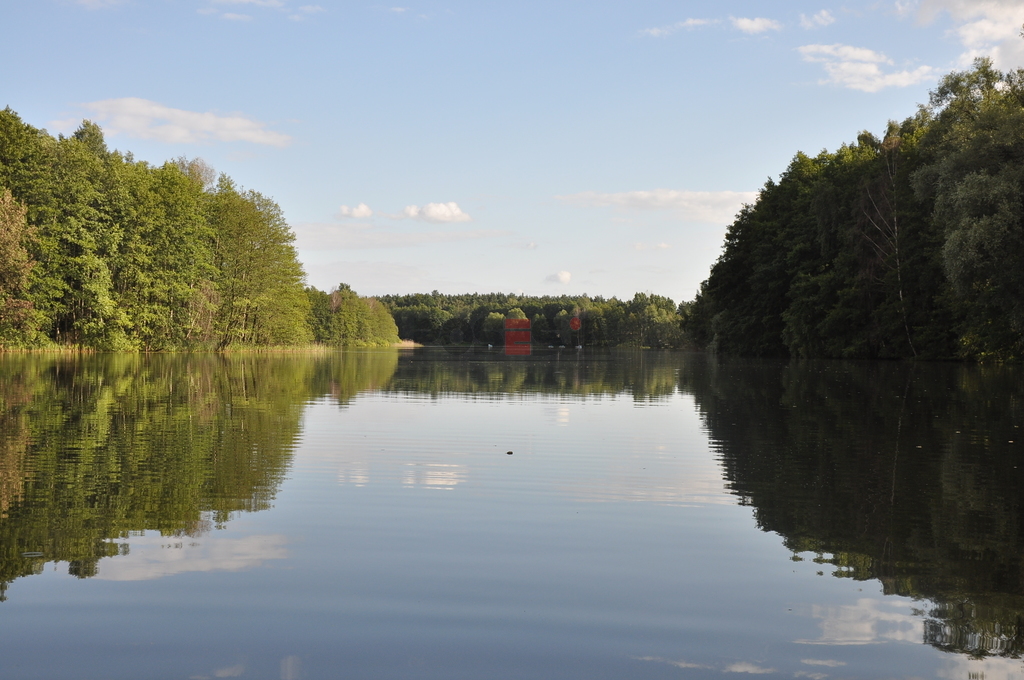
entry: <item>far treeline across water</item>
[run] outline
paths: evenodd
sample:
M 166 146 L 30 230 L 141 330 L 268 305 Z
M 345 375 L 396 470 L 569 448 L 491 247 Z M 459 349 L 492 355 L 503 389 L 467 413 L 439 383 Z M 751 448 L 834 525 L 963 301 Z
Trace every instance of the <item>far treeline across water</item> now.
M 307 286 L 283 212 L 272 200 L 216 174 L 200 160 L 180 158 L 156 167 L 106 147 L 100 127 L 86 120 L 72 136 L 56 138 L 25 123 L 9 108 L 0 113 L 0 347 L 72 347 L 127 351 L 202 350 L 306 344 L 384 346 L 403 338 L 425 344 L 501 344 L 505 318 L 530 319 L 533 341 L 539 344 L 690 348 L 745 355 L 848 358 L 1013 359 L 1024 357 L 1024 69 L 1003 73 L 981 58 L 971 70 L 948 74 L 917 114 L 900 123 L 890 122 L 882 139 L 864 131 L 855 143 L 811 157 L 799 152 L 777 181 L 768 180 L 754 204 L 745 206 L 727 230 L 723 251 L 694 300 L 678 305 L 662 296 L 638 292 L 630 301 L 585 296 L 449 295 L 437 293 L 361 298 L 344 283 L 329 293 Z

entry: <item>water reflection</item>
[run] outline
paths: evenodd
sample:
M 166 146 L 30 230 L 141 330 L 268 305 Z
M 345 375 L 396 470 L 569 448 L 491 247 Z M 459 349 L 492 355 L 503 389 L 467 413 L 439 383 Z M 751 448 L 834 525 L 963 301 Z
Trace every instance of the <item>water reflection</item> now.
M 235 569 L 277 556 L 283 550 L 281 537 L 255 537 L 256 544 L 226 544 L 208 536 L 212 529 L 223 526 L 239 513 L 268 509 L 286 473 L 300 428 L 304 404 L 316 395 L 330 394 L 341 403 L 390 377 L 398 358 L 392 352 L 350 362 L 332 362 L 320 356 L 246 356 L 16 355 L 3 357 L 0 369 L 0 598 L 13 578 L 38 573 L 47 561 L 67 562 L 69 573 L 82 578 L 96 576 L 101 557 L 126 556 L 104 566 L 103 578 L 134 579 L 184 571 Z M 177 537 L 178 551 L 155 549 L 148 531 L 163 545 L 166 537 Z
M 1018 655 L 1024 652 L 1024 466 L 1020 438 L 1024 415 L 1024 374 L 1016 367 L 863 363 L 782 363 L 731 361 L 684 362 L 680 388 L 694 395 L 721 459 L 732 491 L 753 508 L 760 529 L 779 533 L 797 558 L 834 566 L 833 577 L 880 581 L 885 592 L 922 600 L 917 626 L 880 603 L 865 601 L 854 610 L 817 612 L 825 621 L 825 637 L 844 644 L 871 641 L 889 635 L 922 639 L 938 648 L 975 655 Z M 899 621 L 899 626 L 880 634 L 882 623 Z
M 861 598 L 853 605 L 830 606 L 812 605 L 811 617 L 821 620 L 822 633 L 820 638 L 796 640 L 802 644 L 837 645 L 865 645 L 892 641 L 899 642 L 919 642 L 924 638 L 924 624 L 920 616 L 921 612 L 903 600 L 882 600 L 871 598 Z
M 1019 368 L 904 364 L 723 361 L 711 357 L 668 353 L 556 353 L 520 359 L 394 351 L 338 355 L 226 356 L 5 356 L 0 363 L 0 594 L 13 579 L 36 573 L 48 562 L 66 562 L 71 575 L 128 582 L 185 573 L 241 570 L 288 557 L 288 538 L 273 531 L 227 540 L 215 532 L 241 515 L 270 509 L 290 468 L 305 420 L 322 407 L 339 421 L 359 402 L 376 404 L 378 436 L 342 451 L 332 442 L 327 480 L 350 490 L 384 482 L 401 491 L 422 490 L 433 499 L 461 498 L 469 488 L 554 495 L 575 501 L 634 501 L 659 506 L 740 502 L 750 507 L 760 530 L 779 534 L 795 561 L 809 562 L 826 577 L 879 582 L 884 593 L 913 599 L 862 597 L 852 604 L 814 603 L 806 614 L 820 624 L 820 633 L 796 641 L 810 650 L 797 676 L 813 678 L 843 664 L 824 648 L 911 640 L 972 657 L 1015 657 L 1024 652 L 1024 458 L 1019 454 L 1024 416 L 1024 376 Z M 482 465 L 476 449 L 443 437 L 458 421 L 415 428 L 388 420 L 396 403 L 433 403 L 454 399 L 493 411 L 494 456 Z M 649 404 L 694 404 L 718 459 L 680 456 L 677 437 L 651 426 Z M 661 654 L 632 658 L 663 668 L 766 673 L 780 665 L 740 660 L 717 664 Z M 601 435 L 602 456 L 586 455 L 597 439 L 575 439 L 588 429 Z M 281 660 L 281 676 L 299 677 L 299 658 Z M 542 421 L 548 442 L 529 438 Z M 502 423 L 512 406 L 523 420 Z M 541 448 L 563 456 L 540 456 Z
M 165 536 L 155 532 L 132 536 L 114 542 L 118 547 L 118 559 L 106 561 L 96 575 L 97 579 L 119 581 L 149 580 L 186 572 L 239 571 L 258 566 L 270 560 L 284 559 L 287 555 L 287 537 L 283 535 L 254 535 L 237 538 L 223 538 L 209 535 L 199 536 Z
M 638 400 L 663 398 L 676 393 L 680 355 L 671 353 L 631 351 L 613 352 L 595 352 L 574 350 L 542 352 L 529 357 L 506 357 L 498 351 L 470 353 L 456 356 L 440 350 L 425 348 L 404 355 L 386 389 L 395 392 L 436 397 L 455 394 L 502 398 L 525 393 L 538 393 L 579 397 L 627 394 Z
M 468 477 L 468 468 L 464 465 L 444 463 L 407 463 L 402 478 L 402 486 L 409 488 L 420 486 L 428 489 L 443 490 L 452 490 L 458 484 L 466 481 Z

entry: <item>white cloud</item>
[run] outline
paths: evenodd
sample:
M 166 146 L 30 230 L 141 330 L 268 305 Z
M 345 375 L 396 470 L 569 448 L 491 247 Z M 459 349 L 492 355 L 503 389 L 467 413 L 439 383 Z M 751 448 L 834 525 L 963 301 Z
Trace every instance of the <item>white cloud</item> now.
M 393 8 L 389 8 L 389 11 L 393 13 L 403 13 L 409 10 L 411 8 L 405 7 L 391 7 Z
M 297 249 L 319 252 L 333 250 L 378 249 L 403 248 L 501 237 L 507 236 L 508 232 L 496 230 L 482 230 L 460 231 L 444 230 L 420 232 L 412 232 L 357 223 L 340 224 L 334 223 L 303 223 L 295 227 Z
M 445 203 L 429 203 L 421 207 L 414 205 L 407 206 L 399 217 L 423 220 L 427 222 L 436 223 L 468 222 L 472 219 L 469 215 L 461 210 L 457 203 L 453 202 Z
M 625 210 L 669 210 L 678 214 L 681 219 L 688 221 L 726 224 L 731 222 L 743 204 L 753 203 L 757 196 L 756 192 L 712 191 L 681 191 L 665 189 L 656 189 L 648 191 L 635 191 L 615 193 L 584 192 L 570 195 L 556 196 L 559 200 L 581 207 L 612 207 Z
M 990 56 L 997 67 L 1003 69 L 1024 67 L 1024 43 L 1018 35 L 1024 20 L 1024 4 L 1018 0 L 923 0 L 918 7 L 918 17 L 925 22 L 931 21 L 941 13 L 947 13 L 957 25 L 951 32 L 956 35 L 966 50 L 961 56 L 961 61 L 965 66 L 978 56 Z
M 979 47 L 986 47 L 990 44 L 1014 36 L 1016 26 L 985 18 L 977 21 L 967 23 L 959 27 L 956 32 L 965 46 L 974 48 Z
M 896 599 L 879 600 L 862 598 L 854 605 L 824 606 L 812 605 L 812 616 L 821 620 L 822 636 L 816 640 L 794 640 L 798 643 L 826 645 L 865 645 L 893 641 L 919 643 L 924 639 L 924 621 L 914 614 L 914 602 Z
M 648 656 L 646 657 L 634 657 L 635 660 L 653 662 L 664 663 L 675 667 L 684 669 L 689 668 L 704 669 L 708 669 L 711 667 L 703 665 L 691 663 L 680 660 L 674 660 L 657 657 Z
M 918 0 L 896 0 L 894 6 L 896 11 L 899 16 L 906 16 L 917 8 Z
M 802 46 L 798 49 L 805 61 L 821 63 L 829 77 L 818 82 L 822 84 L 833 84 L 852 89 L 868 92 L 876 92 L 887 87 L 905 87 L 934 78 L 937 70 L 928 66 L 921 66 L 915 69 L 885 73 L 880 65 L 893 65 L 893 61 L 883 54 L 869 49 L 839 44 L 825 45 L 816 44 Z
M 354 208 L 344 205 L 340 206 L 340 216 L 344 218 L 367 218 L 373 216 L 373 211 L 369 206 L 364 203 L 360 203 Z
M 103 580 L 124 581 L 149 580 L 186 572 L 237 571 L 258 566 L 267 560 L 287 558 L 286 537 L 282 535 L 254 535 L 241 538 L 215 538 L 208 535 L 196 538 L 188 537 L 164 537 L 152 531 L 143 536 L 132 537 L 126 541 L 130 547 L 128 554 L 116 556 L 102 561 L 96 578 Z
M 814 666 L 836 667 L 845 666 L 846 662 L 828 659 L 824 660 L 816 659 L 801 659 L 801 663 Z
M 663 37 L 671 34 L 681 29 L 691 29 L 717 22 L 711 20 L 703 19 L 688 18 L 688 19 L 666 26 L 654 28 L 643 29 L 641 33 L 647 35 L 658 37 Z
M 809 17 L 803 14 L 800 15 L 800 24 L 803 29 L 810 29 L 826 26 L 835 22 L 834 16 L 827 10 L 824 9 Z
M 661 250 L 670 249 L 671 245 L 664 243 L 659 243 L 655 245 L 649 245 L 642 242 L 638 242 L 634 244 L 634 250 L 646 250 L 650 249 Z
M 739 662 L 730 665 L 725 668 L 723 672 L 732 673 L 766 674 L 775 672 L 775 669 L 771 668 L 763 668 L 751 663 L 745 662 Z
M 252 17 L 248 15 L 232 13 L 225 13 L 221 15 L 223 19 L 233 21 L 251 21 Z
M 571 279 L 571 273 L 563 270 L 545 277 L 544 281 L 553 283 L 568 284 Z
M 756 34 L 771 30 L 781 30 L 782 26 L 778 21 L 766 18 L 744 18 L 730 17 L 730 21 L 736 29 L 748 34 Z
M 171 144 L 190 144 L 217 141 L 227 142 L 242 141 L 280 147 L 288 145 L 292 139 L 287 135 L 269 130 L 265 124 L 242 116 L 221 116 L 211 112 L 201 113 L 172 108 L 155 102 L 139 98 L 130 97 L 92 102 L 83 105 L 93 119 L 103 124 L 106 132 L 113 136 L 120 134 L 140 139 L 149 139 Z M 64 124 L 58 121 L 56 125 Z
M 874 63 L 893 63 L 890 59 L 883 54 L 874 51 L 867 48 L 860 48 L 841 44 L 825 45 L 816 44 L 803 46 L 797 49 L 807 61 L 816 61 L 820 62 L 832 60 L 869 62 Z

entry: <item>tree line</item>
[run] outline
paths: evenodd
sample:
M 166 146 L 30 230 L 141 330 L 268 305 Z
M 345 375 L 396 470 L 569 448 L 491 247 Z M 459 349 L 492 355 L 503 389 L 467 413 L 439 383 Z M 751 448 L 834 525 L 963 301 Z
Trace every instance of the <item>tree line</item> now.
M 890 122 L 881 139 L 866 131 L 836 151 L 810 156 L 799 152 L 777 181 L 768 180 L 755 203 L 744 207 L 728 230 L 721 254 L 693 302 L 685 306 L 684 330 L 698 346 L 743 355 L 865 358 L 1012 359 L 1024 354 L 1024 70 L 1001 73 L 986 59 L 978 59 L 972 69 L 945 75 L 925 106 L 901 123 Z
M 389 307 L 402 337 L 423 344 L 492 344 L 499 347 L 503 342 L 505 318 L 531 319 L 532 342 L 542 345 L 565 346 L 663 348 L 684 346 L 680 309 L 670 298 L 647 293 L 636 293 L 631 300 L 586 296 L 530 296 L 500 293 L 448 295 L 434 291 L 430 293 L 382 296 L 379 301 Z M 573 317 L 579 320 L 580 327 L 577 331 L 571 325 Z
M 242 346 L 301 345 L 310 343 L 376 345 L 397 342 L 397 331 L 373 299 L 360 298 L 344 285 L 330 294 L 305 285 L 305 275 L 293 246 L 294 236 L 278 204 L 258 191 L 243 189 L 226 175 L 218 175 L 200 159 L 179 158 L 157 167 L 134 159 L 132 154 L 109 150 L 99 126 L 86 120 L 72 136 L 53 136 L 22 121 L 12 109 L 0 110 L 0 348 L 61 346 L 116 351 L 219 350 Z

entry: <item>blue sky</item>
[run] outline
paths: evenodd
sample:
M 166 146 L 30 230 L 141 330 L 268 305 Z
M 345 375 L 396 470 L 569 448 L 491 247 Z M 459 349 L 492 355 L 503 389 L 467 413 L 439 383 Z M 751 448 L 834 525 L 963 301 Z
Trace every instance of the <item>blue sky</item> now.
M 940 76 L 986 54 L 1002 68 L 1024 67 L 1024 4 L 1018 0 L 912 0 L 865 2 L 486 2 L 402 0 L 403 4 L 282 0 L 6 0 L 3 14 L 1 99 L 31 124 L 67 135 L 86 117 L 103 125 L 109 144 L 156 165 L 177 156 L 198 157 L 243 185 L 275 198 L 287 215 L 310 283 L 326 290 L 343 281 L 365 295 L 422 291 L 564 293 L 630 297 L 639 290 L 690 300 L 718 255 L 727 223 L 769 177 L 779 176 L 798 149 L 812 154 L 854 140 L 859 130 L 883 131 L 887 120 L 911 116 Z

